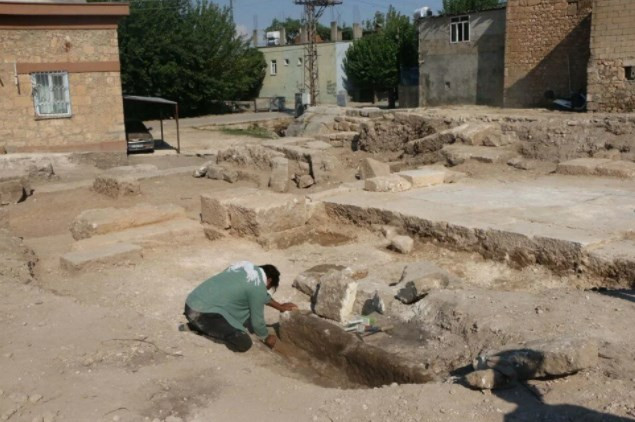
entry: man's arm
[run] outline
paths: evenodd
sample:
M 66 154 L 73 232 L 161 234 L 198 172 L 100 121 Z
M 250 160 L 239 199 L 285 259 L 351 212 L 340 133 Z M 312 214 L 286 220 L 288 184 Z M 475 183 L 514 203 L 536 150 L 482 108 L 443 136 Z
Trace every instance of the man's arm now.
M 266 326 L 264 315 L 264 307 L 265 303 L 260 295 L 256 292 L 251 291 L 248 295 L 248 299 L 250 311 L 250 316 L 251 324 L 255 334 L 270 348 L 274 348 L 277 338 L 275 335 L 270 335 Z M 269 298 L 268 294 L 266 297 Z
M 273 299 L 272 297 L 271 299 L 267 304 L 267 306 L 269 306 L 279 311 L 279 312 L 283 312 L 297 310 L 298 306 L 292 303 L 287 303 L 281 304 Z

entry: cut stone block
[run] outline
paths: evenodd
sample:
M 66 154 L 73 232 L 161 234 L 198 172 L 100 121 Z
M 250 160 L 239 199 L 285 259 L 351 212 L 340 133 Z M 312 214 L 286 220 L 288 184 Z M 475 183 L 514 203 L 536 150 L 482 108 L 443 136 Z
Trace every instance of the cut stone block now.
M 322 277 L 332 271 L 340 271 L 345 269 L 346 267 L 341 265 L 327 264 L 322 264 L 313 267 L 299 274 L 292 283 L 292 287 L 297 289 L 306 295 L 313 296 Z
M 72 250 L 86 250 L 99 247 L 107 244 L 118 243 L 131 243 L 144 247 L 149 247 L 182 244 L 194 240 L 198 238 L 202 239 L 204 234 L 201 230 L 201 225 L 196 221 L 185 218 L 179 218 L 155 224 L 145 225 L 140 227 L 136 227 L 79 240 L 72 245 Z
M 226 168 L 213 164 L 207 167 L 206 176 L 208 179 L 217 180 L 221 180 L 230 183 L 234 183 L 238 180 L 239 176 L 238 171 Z
M 257 237 L 263 234 L 279 232 L 304 225 L 308 218 L 308 212 L 304 198 L 300 198 L 290 194 L 279 194 L 255 189 L 245 188 L 240 190 L 217 192 L 213 194 L 202 196 L 202 222 L 221 228 L 230 228 L 238 234 Z
M 472 388 L 480 390 L 489 390 L 508 386 L 513 381 L 511 379 L 495 369 L 485 369 L 472 372 L 465 376 L 465 383 Z
M 601 176 L 606 176 L 623 178 L 630 179 L 635 178 L 635 162 L 625 161 L 620 161 L 616 160 L 608 163 L 599 165 L 597 168 L 597 174 Z
M 412 250 L 414 246 L 414 240 L 408 236 L 396 236 L 392 238 L 391 243 L 391 248 L 403 254 L 409 254 Z
M 516 380 L 523 380 L 562 376 L 572 374 L 582 370 L 595 367 L 598 363 L 598 345 L 595 341 L 588 339 L 559 338 L 554 340 L 539 340 L 513 346 L 507 346 L 501 350 L 485 352 L 475 359 L 473 365 L 475 370 L 495 369 L 506 375 L 513 375 Z
M 375 192 L 400 192 L 408 190 L 412 187 L 411 183 L 399 176 L 395 174 L 389 176 L 377 177 L 365 180 L 364 189 L 368 191 Z
M 363 180 L 377 177 L 388 176 L 391 174 L 390 165 L 370 158 L 365 158 L 360 165 L 360 178 Z
M 457 141 L 463 142 L 468 145 L 479 146 L 500 146 L 506 143 L 499 125 L 488 123 L 469 123 L 450 130 L 455 136 Z
M 181 207 L 170 204 L 158 206 L 146 204 L 141 204 L 134 207 L 118 209 L 114 208 L 92 209 L 83 211 L 72 223 L 70 229 L 74 239 L 78 240 L 88 238 L 96 235 L 100 235 L 123 230 L 185 217 L 185 210 Z
M 205 237 L 209 240 L 212 241 L 223 239 L 226 235 L 224 232 L 213 226 L 208 225 L 204 225 L 203 229 Z
M 281 157 L 277 157 L 272 159 L 272 170 L 269 182 L 269 186 L 273 191 L 282 193 L 288 191 L 289 173 L 289 163 L 288 159 Z
M 569 175 L 595 175 L 599 166 L 613 162 L 611 161 L 613 160 L 596 158 L 581 158 L 568 161 L 558 164 L 557 169 L 557 173 Z
M 117 198 L 121 196 L 126 196 L 137 195 L 141 193 L 140 184 L 138 180 L 130 176 L 100 175 L 95 179 L 92 187 L 94 191 L 112 198 Z
M 63 270 L 74 272 L 98 268 L 103 266 L 112 265 L 125 265 L 137 262 L 142 258 L 142 248 L 136 245 L 121 243 L 117 243 L 100 247 L 100 248 L 83 251 L 70 252 L 62 256 L 60 260 L 60 264 Z
M 297 178 L 297 187 L 303 189 L 308 188 L 313 185 L 314 185 L 315 182 L 312 176 L 306 174 Z
M 458 165 L 470 159 L 486 163 L 503 163 L 515 156 L 516 152 L 510 149 L 502 147 L 496 148 L 481 146 L 474 146 L 459 144 L 453 144 L 451 145 L 446 145 L 442 148 L 442 152 L 451 166 Z
M 0 179 L 0 205 L 5 205 L 18 203 L 23 201 L 34 192 L 29 183 L 27 178 L 19 177 L 14 178 L 8 178 Z
M 340 322 L 345 322 L 349 320 L 352 313 L 355 302 L 357 290 L 357 282 L 345 274 L 341 271 L 332 271 L 320 279 L 320 284 L 314 297 L 315 306 L 314 311 L 317 315 Z
M 445 168 L 435 167 L 431 167 L 427 168 L 420 168 L 416 170 L 404 171 L 397 174 L 410 182 L 413 188 L 426 187 L 445 183 L 446 173 Z

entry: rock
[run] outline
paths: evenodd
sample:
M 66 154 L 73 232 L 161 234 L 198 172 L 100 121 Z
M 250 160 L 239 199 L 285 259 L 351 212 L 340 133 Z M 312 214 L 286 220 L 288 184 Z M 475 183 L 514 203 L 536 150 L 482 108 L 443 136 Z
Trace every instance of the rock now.
M 594 340 L 586 339 L 574 339 L 565 337 L 546 341 L 541 340 L 529 342 L 519 345 L 507 346 L 500 350 L 484 352 L 475 359 L 473 366 L 475 370 L 488 369 L 495 369 L 502 373 L 512 375 L 519 380 L 537 379 L 548 377 L 555 377 L 573 374 L 582 370 L 594 367 L 598 364 L 598 344 Z
M 215 165 L 208 166 L 206 176 L 208 179 L 225 181 L 229 183 L 234 183 L 238 180 L 238 176 L 239 176 L 237 171 L 220 166 L 213 164 Z
M 54 170 L 52 163 L 43 163 L 31 164 L 28 169 L 28 174 L 30 179 L 49 180 L 56 176 Z
M 288 191 L 289 171 L 289 163 L 288 159 L 281 157 L 277 157 L 272 159 L 272 170 L 269 182 L 269 186 L 273 191 L 282 193 Z
M 451 130 L 457 141 L 468 145 L 479 146 L 487 146 L 492 147 L 501 146 L 507 143 L 505 138 L 503 136 L 499 125 L 487 123 L 467 123 Z
M 453 278 L 448 272 L 437 266 L 428 262 L 417 262 L 406 266 L 398 283 L 395 284 L 397 291 L 396 298 L 401 302 L 405 304 L 411 304 L 416 302 L 427 295 L 433 289 L 439 289 L 449 287 L 451 283 L 458 283 L 458 279 Z
M 141 194 L 140 184 L 138 180 L 130 176 L 101 175 L 95 179 L 92 187 L 93 191 L 115 199 L 121 196 L 129 196 Z
M 202 223 L 211 225 L 223 229 L 229 229 L 231 225 L 227 208 L 227 204 L 233 200 L 239 198 L 256 193 L 256 190 L 252 188 L 239 188 L 237 189 L 226 190 L 209 194 L 205 194 L 201 195 L 201 219 Z
M 531 170 L 535 168 L 535 164 L 529 161 L 524 159 L 521 157 L 516 157 L 509 160 L 508 159 L 507 165 L 508 165 L 517 169 L 524 170 Z
M 0 229 L 0 280 L 5 278 L 12 281 L 18 281 L 24 283 L 30 283 L 33 279 L 33 271 L 38 260 L 34 252 L 24 244 L 23 239 L 11 235 L 9 231 Z
M 130 208 L 124 208 L 118 209 L 114 208 L 94 209 L 85 210 L 73 221 L 70 227 L 71 234 L 75 240 L 84 239 L 94 236 L 146 225 L 163 222 L 179 218 L 185 218 L 185 210 L 181 207 L 175 205 L 169 204 L 157 206 L 146 204 L 140 204 Z
M 142 248 L 136 245 L 123 243 L 116 243 L 89 250 L 70 252 L 64 255 L 60 259 L 60 264 L 62 269 L 71 272 L 76 272 L 86 270 L 90 270 L 111 265 L 127 265 L 140 261 L 142 257 Z
M 477 370 L 466 375 L 464 379 L 467 385 L 475 389 L 484 390 L 488 390 L 498 388 L 503 388 L 509 385 L 513 381 L 498 371 L 493 369 L 487 369 L 483 370 Z
M 368 315 L 374 312 L 385 314 L 390 308 L 395 296 L 394 290 L 388 286 L 383 282 L 374 280 L 362 280 L 358 282 L 356 298 L 353 310 L 354 314 L 359 315 Z
M 27 178 L 25 177 L 19 177 L 6 177 L 0 178 L 0 205 L 7 205 L 22 202 L 32 195 L 33 191 Z
M 635 178 L 635 162 L 624 161 L 614 160 L 614 161 L 607 163 L 599 165 L 596 171 L 598 175 L 603 176 L 617 177 L 621 178 L 630 179 Z
M 375 177 L 388 176 L 391 174 L 390 165 L 370 158 L 365 158 L 360 165 L 360 178 L 363 180 L 373 178 Z
M 503 163 L 507 161 L 517 154 L 514 150 L 507 147 L 500 147 L 496 148 L 484 146 L 475 146 L 460 144 L 453 144 L 449 145 L 445 145 L 441 151 L 446 158 L 449 165 L 452 166 L 459 165 L 469 159 L 485 163 Z
M 373 178 L 365 180 L 364 189 L 371 192 L 400 192 L 408 190 L 412 187 L 410 182 L 401 177 L 397 175 L 386 176 Z
M 208 168 L 216 165 L 216 159 L 215 155 L 213 160 L 208 161 L 198 168 L 193 172 L 193 177 L 197 178 L 201 178 L 206 176 Z
M 389 240 L 391 240 L 398 235 L 399 235 L 397 228 L 392 226 L 382 226 L 381 228 L 381 232 L 384 237 Z
M 217 228 L 216 227 L 205 224 L 203 226 L 204 233 L 206 238 L 211 241 L 214 241 L 222 239 L 226 236 L 224 232 L 221 231 Z
M 620 150 L 616 149 L 609 149 L 607 150 L 600 150 L 593 154 L 593 158 L 601 158 L 605 159 L 618 160 L 621 158 L 621 154 Z
M 344 322 L 350 319 L 355 302 L 357 290 L 357 282 L 345 274 L 341 271 L 332 271 L 321 278 L 319 286 L 314 296 L 314 311 L 317 315 L 340 322 Z
M 313 153 L 309 155 L 310 173 L 315 181 L 315 183 L 319 183 L 327 181 L 330 177 L 329 173 L 335 170 L 337 166 L 337 160 L 333 157 L 326 154 L 320 153 Z
M 581 158 L 563 162 L 557 165 L 557 173 L 568 175 L 595 175 L 599 166 L 613 162 L 612 160 L 595 158 Z
M 424 167 L 414 170 L 404 171 L 397 174 L 402 177 L 412 184 L 412 188 L 417 188 L 431 186 L 445 183 L 446 173 L 445 167 L 431 166 L 429 167 Z
M 395 250 L 403 254 L 409 254 L 412 250 L 414 246 L 414 241 L 411 237 L 399 235 L 392 238 L 390 245 L 391 249 Z
M 314 184 L 315 182 L 312 176 L 308 174 L 297 177 L 296 179 L 297 187 L 303 189 L 308 188 Z

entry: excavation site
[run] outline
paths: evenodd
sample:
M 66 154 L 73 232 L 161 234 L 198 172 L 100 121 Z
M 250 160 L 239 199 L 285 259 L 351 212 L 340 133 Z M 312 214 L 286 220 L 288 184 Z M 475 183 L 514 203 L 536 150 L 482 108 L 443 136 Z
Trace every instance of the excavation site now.
M 162 422 L 275 420 L 288 421 L 635 421 L 635 117 L 628 114 L 589 114 L 466 106 L 398 110 L 317 106 L 297 118 L 278 112 L 230 126 L 198 118 L 180 120 L 180 155 L 171 150 L 125 155 L 62 153 L 0 155 L 0 421 L 139 421 Z M 254 268 L 272 263 L 280 271 L 279 286 L 268 290 L 275 303 L 296 305 L 281 311 L 265 305 L 266 340 L 247 326 L 251 348 L 240 354 L 222 342 L 195 330 L 183 311 L 189 294 L 204 281 L 231 268 Z M 161 122 L 166 138 L 174 139 L 175 121 Z M 250 136 L 256 130 L 271 136 Z

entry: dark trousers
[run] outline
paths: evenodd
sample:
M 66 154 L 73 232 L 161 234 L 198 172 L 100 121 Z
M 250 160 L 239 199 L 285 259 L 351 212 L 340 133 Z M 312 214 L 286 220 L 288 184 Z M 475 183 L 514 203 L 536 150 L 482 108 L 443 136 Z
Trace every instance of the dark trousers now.
M 214 313 L 201 313 L 194 311 L 186 304 L 184 314 L 188 321 L 190 328 L 199 333 L 220 341 L 226 344 L 229 349 L 236 352 L 245 352 L 251 348 L 252 344 L 252 340 L 248 334 L 232 326 L 222 315 Z

